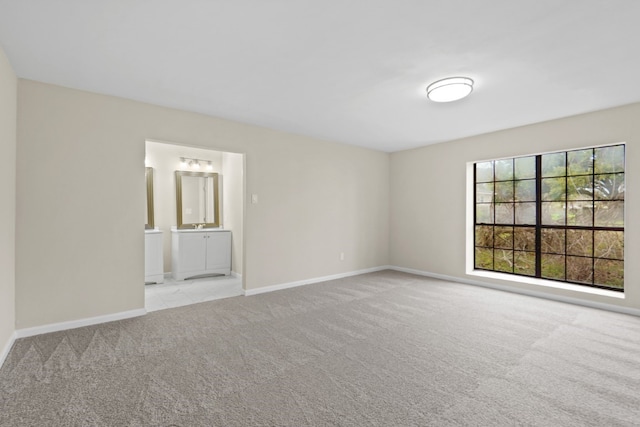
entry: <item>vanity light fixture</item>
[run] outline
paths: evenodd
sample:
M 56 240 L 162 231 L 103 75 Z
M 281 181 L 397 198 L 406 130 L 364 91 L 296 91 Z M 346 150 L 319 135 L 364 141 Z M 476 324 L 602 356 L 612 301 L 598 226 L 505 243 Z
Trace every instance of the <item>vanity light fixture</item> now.
M 474 82 L 471 78 L 465 77 L 450 77 L 431 83 L 426 89 L 428 98 L 432 101 L 437 102 L 449 102 L 461 99 L 469 95 L 472 91 Z
M 200 170 L 201 166 L 206 165 L 206 170 L 213 171 L 213 165 L 211 160 L 206 160 L 194 158 L 180 157 L 180 169 L 189 169 Z

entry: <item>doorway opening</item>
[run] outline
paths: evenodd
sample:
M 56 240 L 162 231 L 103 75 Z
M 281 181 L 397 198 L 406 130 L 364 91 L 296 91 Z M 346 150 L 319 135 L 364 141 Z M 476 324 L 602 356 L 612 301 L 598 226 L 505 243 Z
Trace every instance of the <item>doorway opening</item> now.
M 147 176 L 151 175 L 151 185 L 147 179 L 147 224 L 145 231 L 145 308 L 149 311 L 185 305 L 244 294 L 243 274 L 244 270 L 244 199 L 245 154 L 235 153 L 174 143 L 146 140 L 145 145 L 145 165 L 147 169 Z M 215 228 L 205 221 L 193 224 L 193 229 L 188 225 L 178 228 L 178 203 L 187 204 L 177 196 L 177 177 L 187 172 L 195 174 L 215 174 L 217 178 L 218 216 Z M 209 257 L 206 256 L 206 246 L 202 246 L 204 253 L 203 264 L 215 262 L 220 263 L 228 256 L 228 267 L 217 264 L 214 269 L 193 272 L 198 273 L 214 272 L 218 274 L 193 274 L 184 279 L 185 274 L 175 274 L 180 267 L 178 255 L 182 249 L 176 239 L 184 236 L 187 232 L 191 241 L 196 234 L 216 238 L 224 235 L 229 237 L 228 254 L 220 254 L 220 245 L 209 249 Z M 194 255 L 182 253 L 182 258 L 193 261 Z M 185 206 L 181 212 L 191 212 L 192 208 Z M 215 261 L 211 261 L 211 252 L 216 251 Z M 193 209 L 199 209 L 197 200 Z M 216 240 L 210 238 L 204 242 Z M 148 223 L 151 216 L 153 223 Z

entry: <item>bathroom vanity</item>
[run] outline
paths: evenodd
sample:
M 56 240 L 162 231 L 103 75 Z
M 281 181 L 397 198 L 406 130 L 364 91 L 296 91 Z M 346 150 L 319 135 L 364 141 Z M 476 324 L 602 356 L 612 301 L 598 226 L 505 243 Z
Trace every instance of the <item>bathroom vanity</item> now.
M 172 227 L 172 274 L 174 279 L 182 280 L 197 276 L 212 275 L 229 275 L 231 271 L 231 231 L 217 228 L 187 229 L 180 229 Z

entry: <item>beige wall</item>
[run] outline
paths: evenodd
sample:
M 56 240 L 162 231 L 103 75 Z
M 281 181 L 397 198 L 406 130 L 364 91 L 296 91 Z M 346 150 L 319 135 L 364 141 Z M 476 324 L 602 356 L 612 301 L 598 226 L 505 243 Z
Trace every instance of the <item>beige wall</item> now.
M 121 312 L 144 307 L 142 213 L 144 209 L 144 172 L 145 140 L 172 141 L 208 149 L 245 154 L 245 200 L 232 202 L 245 208 L 244 282 L 247 290 L 390 264 L 465 279 L 481 280 L 465 273 L 466 187 L 466 166 L 471 161 L 627 141 L 626 260 L 636 259 L 640 254 L 640 238 L 634 217 L 640 210 L 640 182 L 637 147 L 640 137 L 639 104 L 489 134 L 390 154 L 308 138 L 206 116 L 24 80 L 18 82 L 17 206 L 15 268 L 15 324 L 18 329 Z M 11 181 L 15 168 L 10 160 L 15 150 L 15 101 L 3 94 L 15 92 L 15 79 L 6 60 L 2 57 L 0 116 L 2 127 L 2 195 L 15 195 Z M 630 279 L 640 274 L 638 263 L 627 262 L 625 300 L 485 278 L 484 282 L 634 308 L 640 307 L 640 285 Z M 13 252 L 10 243 L 2 255 L 1 305 L 0 338 L 12 334 Z M 1 205 L 4 224 L 13 224 L 11 203 Z M 13 241 L 13 229 L 7 226 L 2 244 Z M 250 203 L 251 194 L 258 195 L 258 204 Z
M 0 363 L 5 348 L 13 335 L 15 328 L 15 229 L 16 195 L 15 191 L 16 179 L 16 155 L 17 81 L 16 76 L 3 50 L 0 47 L 0 200 L 0 255 Z
M 640 223 L 636 220 L 640 214 L 640 123 L 640 103 L 627 106 L 493 133 L 391 154 L 391 175 L 390 263 L 397 266 L 470 280 L 482 281 L 498 285 L 506 285 L 517 289 L 640 309 L 640 263 L 634 261 L 640 258 Z M 468 275 L 465 270 L 466 212 L 466 172 L 467 162 L 612 143 L 626 142 L 627 173 L 625 247 L 625 298 L 621 299 L 500 280 L 495 280 Z
M 144 209 L 144 170 L 145 140 L 174 141 L 205 148 L 246 154 L 246 194 L 258 194 L 259 204 L 245 204 L 245 288 L 252 289 L 385 265 L 388 261 L 389 154 L 308 138 L 196 114 L 24 80 L 20 80 L 18 95 L 18 141 L 16 280 L 16 322 L 18 329 L 144 308 L 142 213 Z M 345 261 L 339 261 L 339 252 L 345 252 Z

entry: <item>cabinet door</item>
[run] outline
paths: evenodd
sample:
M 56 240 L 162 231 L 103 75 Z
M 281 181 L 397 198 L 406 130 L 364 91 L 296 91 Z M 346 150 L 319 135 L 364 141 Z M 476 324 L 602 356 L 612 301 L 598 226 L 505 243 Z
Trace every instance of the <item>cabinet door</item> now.
M 163 274 L 163 252 L 162 241 L 163 237 L 161 233 L 145 233 L 145 277 L 150 277 L 148 276 Z
M 180 233 L 179 240 L 180 244 L 179 251 L 180 272 L 185 272 L 204 271 L 206 268 L 205 257 L 207 241 L 206 234 L 202 233 Z
M 207 270 L 225 268 L 230 268 L 231 260 L 231 232 L 213 232 L 211 233 L 207 233 L 207 267 L 206 265 Z

